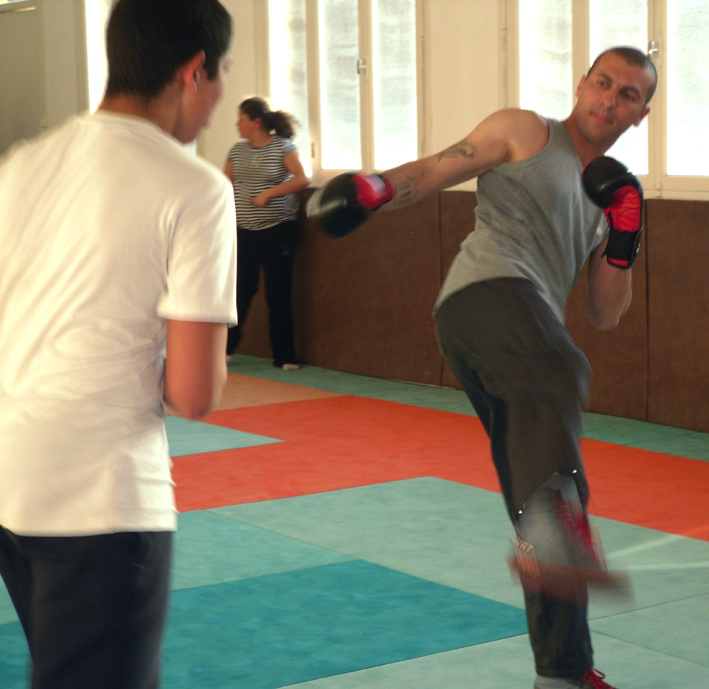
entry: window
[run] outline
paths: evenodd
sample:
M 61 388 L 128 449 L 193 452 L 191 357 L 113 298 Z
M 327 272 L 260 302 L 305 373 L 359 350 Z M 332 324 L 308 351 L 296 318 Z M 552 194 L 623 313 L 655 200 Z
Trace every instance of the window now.
M 372 66 L 375 79 L 373 96 L 375 157 L 374 166 L 377 170 L 388 169 L 418 156 L 418 134 L 416 48 L 416 3 L 412 0 L 373 0 L 373 16 L 377 19 L 372 23 L 373 35 Z
M 517 105 L 560 119 L 567 117 L 574 103 L 573 96 L 580 77 L 599 53 L 613 45 L 630 45 L 649 52 L 659 73 L 659 86 L 651 104 L 651 114 L 638 126 L 627 131 L 607 153 L 626 163 L 642 179 L 647 195 L 683 194 L 697 192 L 709 194 L 709 138 L 705 133 L 709 104 L 709 91 L 705 86 L 709 77 L 709 65 L 702 51 L 709 40 L 709 3 L 704 0 L 511 0 L 508 6 L 519 40 L 511 48 L 510 58 L 512 62 L 510 91 L 519 94 Z
M 571 4 L 565 0 L 525 0 L 519 3 L 519 25 L 526 28 L 520 32 L 520 107 L 531 109 L 551 117 L 561 119 L 568 114 L 572 100 L 568 85 L 573 81 L 572 62 L 571 27 L 572 23 Z
M 666 71 L 667 87 L 667 120 L 668 128 L 667 151 L 667 174 L 672 175 L 709 175 L 709 137 L 707 133 L 707 119 L 709 115 L 709 63 L 704 52 L 709 41 L 709 4 L 704 0 L 667 0 L 667 67 Z
M 366 58 L 360 58 L 358 22 L 358 5 L 350 0 L 318 0 L 318 58 L 320 74 L 319 87 L 320 94 L 319 107 L 322 153 L 320 162 L 324 168 L 331 169 L 345 168 L 356 169 L 362 167 L 361 132 L 361 96 L 359 86 L 360 77 L 367 68 Z
M 269 0 L 269 52 L 271 108 L 287 110 L 295 116 L 299 124 L 296 140 L 302 151 L 302 162 L 309 168 L 309 156 L 305 154 L 310 145 L 307 79 L 308 66 L 307 57 L 305 0 Z
M 268 0 L 268 11 L 270 74 L 269 78 L 271 107 L 290 111 L 302 125 L 297 138 L 301 150 L 310 149 L 313 166 L 318 171 L 336 171 L 354 169 L 387 169 L 419 155 L 419 69 L 417 29 L 418 0 Z
M 644 49 L 648 44 L 647 0 L 625 0 L 621 2 L 614 0 L 596 0 L 590 3 L 589 42 L 589 63 L 604 50 L 615 45 L 627 45 Z M 625 162 L 637 175 L 647 176 L 649 172 L 648 147 L 648 120 L 646 117 L 639 127 L 629 129 L 607 153 Z M 657 103 L 653 100 L 651 108 Z

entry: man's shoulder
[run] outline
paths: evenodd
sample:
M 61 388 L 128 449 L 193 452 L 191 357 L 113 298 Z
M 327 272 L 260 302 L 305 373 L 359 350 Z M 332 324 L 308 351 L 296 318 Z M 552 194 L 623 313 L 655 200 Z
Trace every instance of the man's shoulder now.
M 75 130 L 79 127 L 84 116 L 80 115 L 75 115 L 62 122 L 47 129 L 29 138 L 21 138 L 11 143 L 5 152 L 0 157 L 0 163 L 10 160 L 13 156 L 20 155 L 30 155 L 33 150 L 41 146 L 51 147 L 65 138 L 74 136 Z
M 503 142 L 510 154 L 506 162 L 512 162 L 526 158 L 543 149 L 549 139 L 549 121 L 534 111 L 517 108 L 508 108 L 496 111 L 483 120 L 474 132 L 485 139 Z
M 232 185 L 222 171 L 209 161 L 195 153 L 184 151 L 184 155 L 179 156 L 179 160 L 175 159 L 172 166 L 167 166 L 166 175 L 174 180 L 174 185 L 186 191 L 190 190 L 200 196 L 206 195 L 213 198 L 223 195 L 232 200 L 233 191 Z
M 520 161 L 529 158 L 544 149 L 549 141 L 550 133 L 550 124 L 548 120 L 533 110 L 523 109 L 507 109 L 498 111 L 499 119 L 498 125 L 504 132 L 510 151 L 510 162 Z
M 529 109 L 515 108 L 505 108 L 496 111 L 486 118 L 501 128 L 509 128 L 511 132 L 522 128 L 526 130 L 540 129 L 547 129 L 549 120 L 535 111 Z

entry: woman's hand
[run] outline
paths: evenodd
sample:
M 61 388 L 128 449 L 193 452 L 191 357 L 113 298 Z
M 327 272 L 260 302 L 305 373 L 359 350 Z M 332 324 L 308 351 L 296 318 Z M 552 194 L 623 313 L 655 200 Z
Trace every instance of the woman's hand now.
M 254 207 L 261 208 L 267 204 L 271 197 L 267 189 L 253 197 L 251 202 Z

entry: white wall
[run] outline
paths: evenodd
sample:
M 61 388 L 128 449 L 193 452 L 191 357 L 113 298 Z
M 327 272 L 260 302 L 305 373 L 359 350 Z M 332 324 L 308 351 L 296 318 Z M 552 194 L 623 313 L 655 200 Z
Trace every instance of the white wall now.
M 47 93 L 47 126 L 54 126 L 74 114 L 84 111 L 88 108 L 88 80 L 83 0 L 43 0 L 42 5 L 44 20 Z
M 504 105 L 501 90 L 501 67 L 503 58 L 500 34 L 501 30 L 500 2 L 487 0 L 424 0 L 424 55 L 426 124 L 428 128 L 424 152 L 431 155 L 466 136 L 480 120 Z
M 85 45 L 83 33 L 83 0 L 36 0 L 3 6 L 0 15 L 0 49 L 2 100 L 3 127 L 0 137 L 0 150 L 14 139 L 32 136 L 42 129 L 59 123 L 68 117 L 85 109 L 88 104 Z
M 225 94 L 221 102 L 213 112 L 209 126 L 200 136 L 198 143 L 198 153 L 219 167 L 223 167 L 228 151 L 238 137 L 235 125 L 238 104 L 246 98 L 253 95 L 266 95 L 258 92 L 263 86 L 259 81 L 260 65 L 259 48 L 264 44 L 257 38 L 257 31 L 260 25 L 259 18 L 259 5 L 267 0 L 220 0 L 232 16 L 234 32 L 231 50 L 233 64 L 227 78 Z
M 462 139 L 486 116 L 505 106 L 502 89 L 504 56 L 501 37 L 504 0 L 424 0 L 424 86 L 425 132 L 424 155 L 431 155 Z M 475 180 L 461 185 L 455 189 L 475 189 Z
M 42 18 L 39 10 L 0 12 L 0 155 L 16 140 L 33 136 L 41 130 L 45 120 L 45 88 L 43 51 L 35 48 L 42 45 Z

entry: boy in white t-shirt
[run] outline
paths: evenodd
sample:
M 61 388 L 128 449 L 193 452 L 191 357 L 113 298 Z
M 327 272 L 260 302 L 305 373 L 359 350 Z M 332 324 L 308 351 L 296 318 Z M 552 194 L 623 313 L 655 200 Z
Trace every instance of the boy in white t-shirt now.
M 106 31 L 109 75 L 105 98 L 95 116 L 78 116 L 34 141 L 16 146 L 0 164 L 0 570 L 30 645 L 33 689 L 105 688 L 156 689 L 159 682 L 159 658 L 168 597 L 172 539 L 176 518 L 163 411 L 195 419 L 209 412 L 219 401 L 226 381 L 225 352 L 227 325 L 235 323 L 235 219 L 231 187 L 220 171 L 186 151 L 183 145 L 194 140 L 222 94 L 232 32 L 231 17 L 217 0 L 118 0 Z

